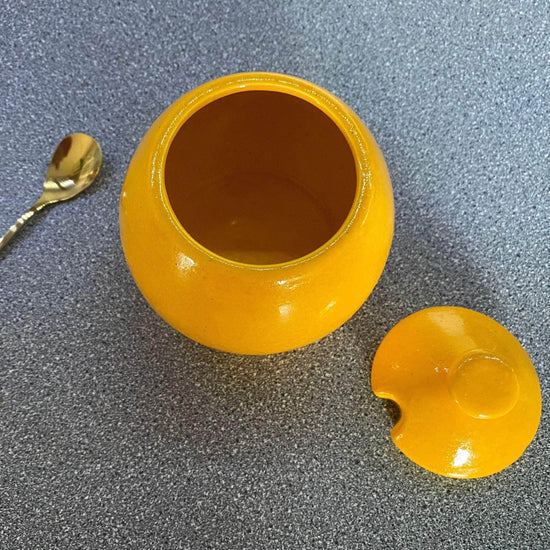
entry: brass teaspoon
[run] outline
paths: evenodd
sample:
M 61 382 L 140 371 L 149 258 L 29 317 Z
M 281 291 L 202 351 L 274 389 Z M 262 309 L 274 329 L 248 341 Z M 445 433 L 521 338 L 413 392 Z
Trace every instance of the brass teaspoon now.
M 0 240 L 0 251 L 10 241 L 17 232 L 34 214 L 45 206 L 54 203 L 70 199 L 88 187 L 95 179 L 100 169 L 102 161 L 102 154 L 100 146 L 91 136 L 80 133 L 75 133 L 65 137 L 56 148 L 47 171 L 43 187 L 43 193 L 36 203 L 14 223 Z

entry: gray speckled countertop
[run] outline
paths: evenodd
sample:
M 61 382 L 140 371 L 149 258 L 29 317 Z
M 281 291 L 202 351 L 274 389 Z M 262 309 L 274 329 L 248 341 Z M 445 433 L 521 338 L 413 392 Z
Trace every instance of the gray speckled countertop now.
M 6 1 L 0 10 L 0 225 L 5 230 L 37 197 L 53 148 L 65 134 L 80 130 L 94 135 L 103 146 L 105 161 L 100 179 L 84 196 L 38 215 L 0 258 L 0 548 L 8 550 L 22 548 L 350 549 L 361 548 L 550 548 L 549 350 L 550 280 L 550 9 L 547 2 L 307 2 L 109 2 Z M 173 331 L 145 303 L 126 268 L 118 236 L 118 197 L 129 160 L 142 135 L 163 109 L 186 91 L 212 78 L 248 69 L 290 73 L 315 82 L 341 97 L 366 121 L 384 153 L 393 181 L 396 203 L 396 233 L 388 265 L 372 296 L 350 321 L 322 341 L 291 353 L 258 358 L 231 355 L 204 348 Z M 517 336 L 533 359 L 543 391 L 543 414 L 538 435 L 519 462 L 499 474 L 481 480 L 459 481 L 438 477 L 412 464 L 390 441 L 391 418 L 383 402 L 371 393 L 369 378 L 372 356 L 385 333 L 399 320 L 417 309 L 440 304 L 464 305 L 494 317 Z

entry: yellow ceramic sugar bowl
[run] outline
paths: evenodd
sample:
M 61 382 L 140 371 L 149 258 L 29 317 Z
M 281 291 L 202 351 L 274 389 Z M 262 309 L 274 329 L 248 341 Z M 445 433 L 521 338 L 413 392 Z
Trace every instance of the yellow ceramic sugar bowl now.
M 393 232 L 393 201 L 390 181 L 382 154 L 369 131 L 345 104 L 325 90 L 299 78 L 271 73 L 246 73 L 224 77 L 197 88 L 175 102 L 156 121 L 139 144 L 127 172 L 120 203 L 121 238 L 128 265 L 142 293 L 159 315 L 182 333 L 207 346 L 236 353 L 265 354 L 289 350 L 315 341 L 341 326 L 363 303 L 380 277 L 389 251 Z

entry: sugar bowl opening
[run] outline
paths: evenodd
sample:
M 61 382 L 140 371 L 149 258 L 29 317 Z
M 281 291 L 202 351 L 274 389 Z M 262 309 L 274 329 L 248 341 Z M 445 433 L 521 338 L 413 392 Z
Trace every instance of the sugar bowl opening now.
M 355 159 L 345 136 L 335 122 L 317 106 L 303 99 L 281 92 L 262 90 L 242 90 L 213 100 L 200 108 L 185 120 L 175 135 L 168 149 L 165 163 L 164 182 L 167 198 L 179 224 L 198 244 L 222 258 L 252 265 L 271 265 L 294 261 L 311 253 L 326 244 L 338 234 L 351 211 L 358 189 Z

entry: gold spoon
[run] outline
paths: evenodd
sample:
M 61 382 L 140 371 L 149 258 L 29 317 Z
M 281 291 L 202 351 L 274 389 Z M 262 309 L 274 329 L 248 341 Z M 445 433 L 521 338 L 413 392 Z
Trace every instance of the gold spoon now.
M 70 199 L 88 187 L 95 179 L 100 169 L 102 161 L 102 154 L 100 146 L 91 136 L 80 133 L 75 133 L 65 137 L 60 143 L 56 149 L 49 165 L 44 183 L 42 195 L 35 204 L 14 223 L 0 240 L 0 251 L 10 241 L 17 232 L 34 214 L 45 206 L 54 203 Z

